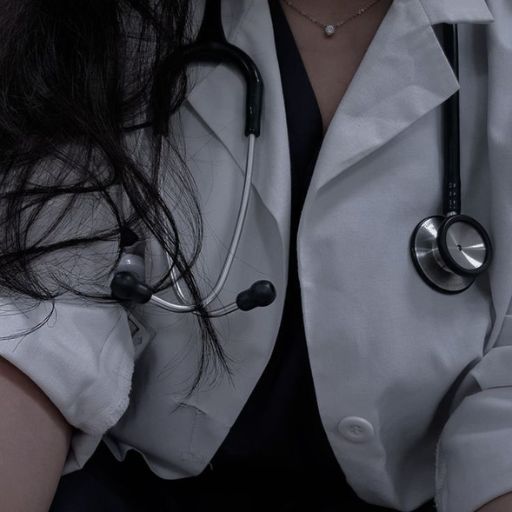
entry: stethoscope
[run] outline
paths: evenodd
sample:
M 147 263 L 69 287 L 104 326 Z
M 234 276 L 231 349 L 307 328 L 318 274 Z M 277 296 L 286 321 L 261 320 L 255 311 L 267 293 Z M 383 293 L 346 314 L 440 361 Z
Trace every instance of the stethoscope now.
M 456 294 L 466 290 L 472 285 L 478 275 L 482 274 L 490 265 L 492 258 L 492 246 L 489 236 L 483 226 L 472 217 L 461 214 L 460 131 L 460 96 L 458 92 L 443 104 L 443 125 L 445 145 L 444 150 L 444 179 L 443 216 L 437 215 L 425 218 L 416 227 L 411 237 L 410 250 L 413 262 L 419 274 L 428 285 L 440 292 L 448 294 Z M 458 34 L 457 26 L 445 24 L 443 28 L 443 42 L 444 50 L 457 78 L 459 78 L 459 67 Z
M 112 296 L 119 300 L 143 304 L 149 302 L 165 310 L 177 313 L 196 313 L 206 309 L 219 295 L 226 283 L 239 245 L 248 210 L 251 195 L 254 160 L 255 141 L 260 134 L 263 91 L 263 81 L 259 70 L 251 58 L 244 52 L 227 41 L 222 25 L 221 8 L 221 0 L 208 0 L 205 4 L 205 12 L 198 36 L 194 42 L 183 49 L 183 57 L 186 64 L 201 63 L 207 62 L 232 66 L 244 77 L 247 91 L 246 95 L 245 134 L 248 139 L 244 183 L 237 219 L 227 256 L 216 283 L 210 293 L 197 304 L 189 304 L 175 271 L 171 270 L 173 288 L 179 303 L 171 303 L 155 295 L 149 286 L 145 283 L 144 241 L 137 241 L 125 247 L 111 283 Z M 228 305 L 214 310 L 208 310 L 208 317 L 221 317 L 238 310 L 247 311 L 272 304 L 276 296 L 275 286 L 269 281 L 263 280 L 256 282 L 249 288 L 238 294 L 235 301 Z M 169 268 L 174 268 L 168 257 Z
M 125 246 L 111 284 L 112 296 L 119 300 L 142 304 L 149 302 L 163 309 L 178 313 L 197 313 L 201 309 L 205 309 L 217 298 L 227 281 L 243 230 L 251 194 L 255 143 L 260 134 L 263 90 L 263 81 L 257 66 L 247 54 L 227 41 L 222 27 L 221 10 L 221 0 L 207 0 L 203 21 L 196 41 L 183 49 L 186 64 L 207 62 L 232 66 L 242 74 L 247 85 L 245 134 L 248 139 L 244 184 L 236 224 L 225 262 L 213 290 L 198 304 L 189 304 L 175 272 L 171 271 L 174 291 L 179 303 L 171 303 L 155 295 L 150 287 L 145 283 L 144 242 L 138 241 Z M 459 94 L 455 93 L 443 106 L 444 146 L 444 214 L 424 218 L 416 227 L 411 237 L 410 251 L 414 265 L 422 279 L 435 290 L 450 294 L 460 293 L 470 287 L 478 275 L 487 270 L 492 258 L 492 247 L 487 231 L 474 219 L 461 213 L 461 201 L 459 105 Z M 276 296 L 275 288 L 270 281 L 258 281 L 248 289 L 239 293 L 235 301 L 224 307 L 208 311 L 209 317 L 221 317 L 238 310 L 247 311 L 272 304 Z M 456 25 L 444 25 L 443 47 L 458 78 L 458 34 Z

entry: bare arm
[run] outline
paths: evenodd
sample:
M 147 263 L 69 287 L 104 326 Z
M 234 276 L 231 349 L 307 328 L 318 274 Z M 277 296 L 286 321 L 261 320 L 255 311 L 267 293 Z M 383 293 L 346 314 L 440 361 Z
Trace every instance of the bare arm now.
M 481 508 L 476 512 L 512 512 L 512 493 L 509 493 L 497 498 L 491 502 Z
M 15 512 L 48 512 L 58 484 L 70 443 L 72 428 L 42 391 L 29 378 L 0 356 L 0 510 Z

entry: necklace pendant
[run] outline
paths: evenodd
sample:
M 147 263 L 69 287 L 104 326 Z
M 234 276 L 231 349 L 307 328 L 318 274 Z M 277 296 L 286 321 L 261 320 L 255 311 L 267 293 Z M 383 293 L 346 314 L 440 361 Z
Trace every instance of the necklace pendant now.
M 329 24 L 324 27 L 324 32 L 327 37 L 330 37 L 334 35 L 336 31 L 336 27 L 333 25 Z

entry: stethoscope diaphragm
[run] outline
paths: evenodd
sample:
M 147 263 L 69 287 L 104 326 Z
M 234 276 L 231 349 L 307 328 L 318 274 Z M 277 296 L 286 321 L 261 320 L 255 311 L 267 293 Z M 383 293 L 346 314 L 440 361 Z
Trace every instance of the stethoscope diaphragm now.
M 416 227 L 411 238 L 410 250 L 413 262 L 419 274 L 426 283 L 434 289 L 443 293 L 454 294 L 463 292 L 472 285 L 476 277 L 488 268 L 492 259 L 492 247 L 490 239 L 485 229 L 474 219 L 465 215 L 454 215 L 450 216 L 434 216 L 423 219 Z

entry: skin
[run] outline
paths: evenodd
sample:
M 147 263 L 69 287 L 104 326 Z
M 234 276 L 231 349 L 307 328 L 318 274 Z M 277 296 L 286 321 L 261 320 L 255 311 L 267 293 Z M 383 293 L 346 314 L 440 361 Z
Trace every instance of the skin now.
M 339 28 L 333 36 L 327 38 L 322 29 L 290 8 L 285 2 L 281 3 L 291 27 L 319 105 L 322 116 L 324 131 L 328 128 L 337 107 L 344 95 L 370 44 L 390 5 L 392 0 L 380 0 L 378 3 L 356 18 Z M 338 0 L 295 0 L 293 4 L 322 22 L 333 24 L 349 17 L 368 4 L 370 0 L 346 0 L 342 2 Z
M 364 13 L 338 29 L 334 35 L 327 39 L 322 29 L 289 7 L 285 2 L 281 2 L 296 41 L 320 108 L 325 133 L 327 130 L 337 108 L 345 93 L 390 5 L 393 0 L 381 0 Z M 294 5 L 318 20 L 326 24 L 333 24 L 348 17 L 370 2 L 366 0 L 294 0 Z M 512 512 L 512 492 L 499 497 L 482 507 L 476 512 Z
M 507 494 L 503 495 L 492 501 L 481 508 L 476 511 L 478 512 L 512 512 L 512 493 Z
M 24 374 L 4 359 L 0 358 L 0 504 L 0 510 L 14 512 L 48 512 L 59 481 L 70 444 L 72 429 L 46 395 Z

